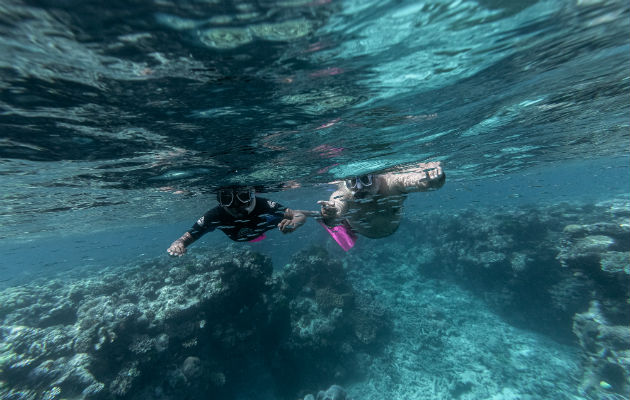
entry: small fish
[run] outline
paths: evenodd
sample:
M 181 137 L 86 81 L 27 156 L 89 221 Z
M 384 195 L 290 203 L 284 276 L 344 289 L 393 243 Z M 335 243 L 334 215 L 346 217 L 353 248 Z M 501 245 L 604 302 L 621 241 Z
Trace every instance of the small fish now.
M 612 389 L 612 385 L 611 385 L 607 382 L 602 380 L 602 381 L 599 382 L 600 387 L 604 389 L 608 390 Z

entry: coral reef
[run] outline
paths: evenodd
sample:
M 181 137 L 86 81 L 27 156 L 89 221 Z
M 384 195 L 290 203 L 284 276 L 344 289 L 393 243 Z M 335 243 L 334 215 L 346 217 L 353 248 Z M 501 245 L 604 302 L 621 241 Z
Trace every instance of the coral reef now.
M 606 317 L 616 324 L 630 325 L 627 300 L 630 296 L 630 203 L 622 199 L 592 205 L 564 204 L 488 212 L 466 211 L 454 214 L 428 214 L 420 223 L 405 227 L 412 241 L 417 237 L 425 245 L 396 249 L 411 262 L 414 257 L 421 271 L 428 276 L 452 279 L 483 295 L 486 302 L 517 325 L 542 331 L 560 340 L 573 341 L 572 327 L 573 315 L 586 310 L 593 299 L 599 301 Z M 426 231 L 434 233 L 427 237 Z
M 628 335 L 615 335 L 614 347 L 608 339 L 613 332 L 630 331 L 630 200 L 623 198 L 595 204 L 561 204 L 501 210 L 469 210 L 456 213 L 429 213 L 402 227 L 399 233 L 418 245 L 408 247 L 394 242 L 390 247 L 366 251 L 368 255 L 350 262 L 354 264 L 366 263 L 366 259 L 391 261 L 392 253 L 401 262 L 412 266 L 424 276 L 454 281 L 480 297 L 494 310 L 515 326 L 544 333 L 561 342 L 573 345 L 578 341 L 585 361 L 583 390 L 590 391 L 602 381 L 609 395 L 627 393 L 630 374 L 627 364 L 627 352 L 630 347 Z M 596 302 L 598 319 L 586 318 L 594 313 L 588 310 Z M 592 350 L 591 341 L 597 343 L 598 352 Z M 606 377 L 608 372 L 617 378 Z
M 584 372 L 580 390 L 595 398 L 605 398 L 610 392 L 630 394 L 630 329 L 626 326 L 619 326 L 611 325 L 602 314 L 598 301 L 593 301 L 588 311 L 574 315 L 573 331 L 578 339 L 584 361 Z
M 85 279 L 66 275 L 0 291 L 0 398 L 5 399 L 158 399 L 299 398 L 309 399 L 348 398 L 344 389 L 331 383 L 342 383 L 355 398 L 509 398 L 626 398 L 630 388 L 630 201 L 622 199 L 592 205 L 564 204 L 489 211 L 431 212 L 401 226 L 397 233 L 406 239 L 377 242 L 361 239 L 355 248 L 340 259 L 331 258 L 323 248 L 314 247 L 296 254 L 286 266 L 275 273 L 268 257 L 248 251 L 194 252 L 182 258 L 151 260 L 143 264 L 109 267 Z
M 247 365 L 264 364 L 264 368 L 276 371 L 276 379 L 283 379 L 294 366 L 281 364 L 289 359 L 300 366 L 292 374 L 296 389 L 331 380 L 341 353 L 352 364 L 351 348 L 376 348 L 378 332 L 367 340 L 360 340 L 355 333 L 364 321 L 380 319 L 354 304 L 355 293 L 345 280 L 341 264 L 330 261 L 324 251 L 299 254 L 286 271 L 273 277 L 270 258 L 251 252 L 197 252 L 181 259 L 155 260 L 139 265 L 108 268 L 88 279 L 73 279 L 69 276 L 48 281 L 43 279 L 24 286 L 10 288 L 0 293 L 0 398 L 5 399 L 168 399 L 231 398 L 249 378 L 244 371 Z M 329 363 L 317 363 L 312 360 L 323 352 L 334 355 Z M 284 388 L 284 396 L 295 398 L 296 394 Z
M 277 279 L 275 294 L 276 326 L 290 325 L 290 331 L 280 339 L 275 357 L 276 374 L 285 380 L 285 390 L 294 391 L 301 387 L 320 387 L 332 381 L 347 379 L 361 375 L 362 366 L 356 354 L 380 347 L 390 328 L 389 318 L 384 309 L 355 292 L 349 284 L 341 262 L 330 258 L 324 249 L 316 247 L 296 254 Z M 294 385 L 290 382 L 298 383 L 302 386 Z
M 303 400 L 353 400 L 348 398 L 345 389 L 337 385 L 333 385 L 325 391 L 322 390 L 317 393 L 317 397 L 312 394 L 307 394 Z
M 417 266 L 393 259 L 384 267 L 382 260 L 365 257 L 361 264 L 349 264 L 347 269 L 350 280 L 357 291 L 370 293 L 379 305 L 386 308 L 395 318 L 390 338 L 382 351 L 376 354 L 364 354 L 361 362 L 367 367 L 366 378 L 357 381 L 341 382 L 353 398 L 362 400 L 405 399 L 475 400 L 480 399 L 539 399 L 574 400 L 580 398 L 576 385 L 580 377 L 580 363 L 575 347 L 561 345 L 543 335 L 514 327 L 490 309 L 479 295 L 443 279 L 431 279 L 418 273 Z

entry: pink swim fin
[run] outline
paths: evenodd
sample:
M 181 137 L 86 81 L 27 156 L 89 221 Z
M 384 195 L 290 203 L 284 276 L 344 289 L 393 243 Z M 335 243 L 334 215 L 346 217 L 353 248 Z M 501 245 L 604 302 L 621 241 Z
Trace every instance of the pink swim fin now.
M 266 236 L 263 232 L 263 234 L 255 238 L 248 241 L 248 242 L 252 243 L 250 242 L 258 242 L 263 240 L 267 237 Z
M 338 225 L 332 228 L 326 226 L 323 222 L 319 221 L 319 222 L 327 231 L 338 244 L 346 251 L 350 249 L 355 245 L 357 238 L 356 234 L 352 230 L 346 223 L 341 224 L 343 225 Z

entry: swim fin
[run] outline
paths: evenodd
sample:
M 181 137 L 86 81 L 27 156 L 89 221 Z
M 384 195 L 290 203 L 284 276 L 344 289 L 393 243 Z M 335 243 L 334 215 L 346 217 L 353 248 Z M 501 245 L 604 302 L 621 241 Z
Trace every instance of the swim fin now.
M 253 242 L 258 242 L 263 240 L 267 237 L 266 236 L 264 233 L 259 236 L 255 238 L 248 241 L 248 242 L 252 243 Z
M 332 228 L 329 227 L 321 221 L 318 221 L 326 230 L 339 245 L 346 251 L 350 249 L 355 245 L 357 238 L 356 234 L 352 230 L 349 225 L 345 222 Z

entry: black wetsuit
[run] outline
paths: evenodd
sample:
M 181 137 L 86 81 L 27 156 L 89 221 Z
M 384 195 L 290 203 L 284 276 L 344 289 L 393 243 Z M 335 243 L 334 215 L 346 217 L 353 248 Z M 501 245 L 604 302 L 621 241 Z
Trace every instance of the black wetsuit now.
M 218 206 L 205 213 L 193 226 L 188 232 L 196 240 L 206 233 L 218 229 L 222 230 L 229 238 L 235 241 L 250 241 L 262 235 L 267 231 L 276 228 L 279 222 L 283 219 L 286 208 L 280 204 L 261 197 L 256 197 L 256 204 L 252 212 L 243 217 L 235 217 L 230 214 L 222 207 Z

